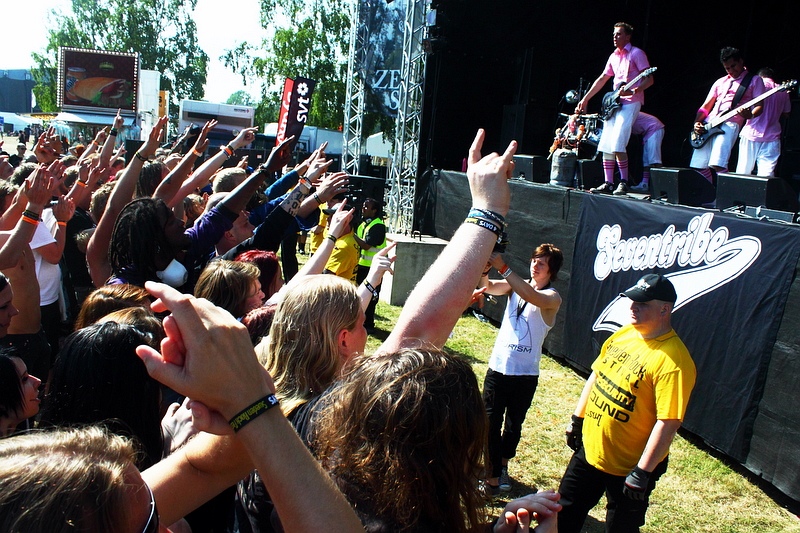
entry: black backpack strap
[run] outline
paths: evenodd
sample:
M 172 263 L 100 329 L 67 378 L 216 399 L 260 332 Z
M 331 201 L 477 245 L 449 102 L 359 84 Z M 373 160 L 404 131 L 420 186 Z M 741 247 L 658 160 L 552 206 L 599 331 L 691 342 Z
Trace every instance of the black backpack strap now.
M 748 71 L 741 83 L 738 89 L 733 98 L 730 109 L 735 109 L 742 98 L 750 83 L 754 76 L 752 72 Z

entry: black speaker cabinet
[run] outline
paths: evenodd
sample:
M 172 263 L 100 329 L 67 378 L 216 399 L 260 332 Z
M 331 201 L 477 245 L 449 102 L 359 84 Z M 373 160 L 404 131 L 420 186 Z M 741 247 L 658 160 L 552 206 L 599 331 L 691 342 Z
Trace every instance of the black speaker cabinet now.
M 798 211 L 798 196 L 788 180 L 780 177 L 762 177 L 729 173 L 719 173 L 717 180 L 717 208 L 721 210 L 736 206 L 759 206 L 769 209 L 794 213 Z
M 386 187 L 386 180 L 377 177 L 358 175 L 349 175 L 349 180 L 350 196 L 355 198 L 359 205 L 365 198 L 372 198 L 378 200 L 383 203 Z
M 669 203 L 696 207 L 700 207 L 714 202 L 716 194 L 715 187 L 701 174 L 692 168 L 668 167 L 653 167 L 650 172 L 651 178 L 652 199 L 663 200 Z
M 600 186 L 604 181 L 604 177 L 602 165 L 602 161 L 599 157 L 592 159 L 580 159 L 577 161 L 578 165 L 578 187 L 583 190 L 588 190 L 592 188 Z
M 512 156 L 515 164 L 513 177 L 516 178 L 538 183 L 548 183 L 550 171 L 550 160 L 543 156 L 537 155 L 531 155 L 519 154 Z

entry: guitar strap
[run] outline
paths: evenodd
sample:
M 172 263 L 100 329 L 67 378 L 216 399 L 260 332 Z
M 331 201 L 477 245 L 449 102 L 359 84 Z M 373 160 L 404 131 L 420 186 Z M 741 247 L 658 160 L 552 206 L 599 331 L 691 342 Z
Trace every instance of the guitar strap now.
M 729 111 L 736 108 L 738 104 L 741 100 L 751 81 L 754 76 L 752 72 L 748 71 L 738 88 L 735 94 L 730 107 Z

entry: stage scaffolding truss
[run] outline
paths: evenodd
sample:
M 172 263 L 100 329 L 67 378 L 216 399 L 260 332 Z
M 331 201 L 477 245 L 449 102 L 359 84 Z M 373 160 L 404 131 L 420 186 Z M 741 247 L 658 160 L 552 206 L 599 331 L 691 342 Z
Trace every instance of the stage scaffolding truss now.
M 426 52 L 423 44 L 428 35 L 427 16 L 430 10 L 429 0 L 406 0 L 399 95 L 399 104 L 395 121 L 395 136 L 391 164 L 388 175 L 385 208 L 389 230 L 394 233 L 411 234 L 413 227 L 415 188 L 417 176 L 426 60 Z M 351 5 L 351 27 L 345 114 L 344 143 L 342 158 L 343 169 L 352 174 L 358 174 L 362 150 L 363 128 L 363 116 L 365 109 L 365 92 L 367 77 L 364 67 L 365 48 L 368 41 L 368 32 L 362 11 L 366 3 L 362 0 L 354 0 Z

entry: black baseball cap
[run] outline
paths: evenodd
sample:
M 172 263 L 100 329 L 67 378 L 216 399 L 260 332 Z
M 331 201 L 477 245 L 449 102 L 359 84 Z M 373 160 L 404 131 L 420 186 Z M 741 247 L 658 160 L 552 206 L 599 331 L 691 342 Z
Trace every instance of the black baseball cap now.
M 677 295 L 674 286 L 667 278 L 660 274 L 648 274 L 640 278 L 636 284 L 619 295 L 624 296 L 636 302 L 647 302 L 653 300 L 659 300 L 674 303 L 677 299 Z

